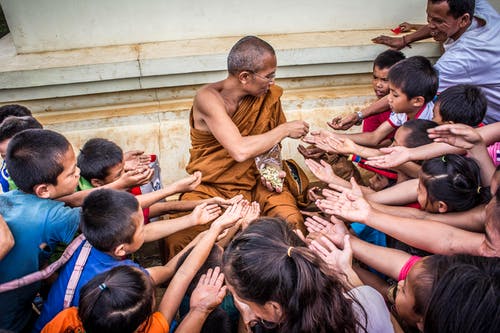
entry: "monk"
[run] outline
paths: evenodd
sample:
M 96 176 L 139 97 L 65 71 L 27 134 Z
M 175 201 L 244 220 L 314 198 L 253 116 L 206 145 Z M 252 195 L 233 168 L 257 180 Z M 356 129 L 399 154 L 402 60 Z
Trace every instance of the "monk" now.
M 275 52 L 271 45 L 258 37 L 248 36 L 239 40 L 232 48 L 228 56 L 228 75 L 226 79 L 202 87 L 195 96 L 190 115 L 190 135 L 191 139 L 190 160 L 186 168 L 187 172 L 201 171 L 203 175 L 202 182 L 194 191 L 182 195 L 181 200 L 196 200 L 214 197 L 231 198 L 241 193 L 247 201 L 256 201 L 261 205 L 261 215 L 282 217 L 295 227 L 304 230 L 303 218 L 296 205 L 295 199 L 289 191 L 286 183 L 281 186 L 274 186 L 269 182 L 261 180 L 254 158 L 269 151 L 287 137 L 296 139 L 305 136 L 309 130 L 309 125 L 301 120 L 287 122 L 281 106 L 280 98 L 283 90 L 274 84 L 277 64 Z M 199 233 L 209 226 L 186 229 L 167 238 L 167 246 L 170 256 L 175 255 Z M 280 173 L 280 177 L 284 177 L 284 173 Z

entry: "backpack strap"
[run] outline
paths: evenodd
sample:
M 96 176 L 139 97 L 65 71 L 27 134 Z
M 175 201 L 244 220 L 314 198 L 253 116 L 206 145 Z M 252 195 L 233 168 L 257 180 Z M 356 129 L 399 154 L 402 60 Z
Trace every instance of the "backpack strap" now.
M 69 280 L 65 293 L 63 307 L 64 309 L 70 307 L 72 301 L 81 275 L 84 268 L 92 247 L 88 241 L 85 241 L 83 246 L 76 261 L 74 268 Z

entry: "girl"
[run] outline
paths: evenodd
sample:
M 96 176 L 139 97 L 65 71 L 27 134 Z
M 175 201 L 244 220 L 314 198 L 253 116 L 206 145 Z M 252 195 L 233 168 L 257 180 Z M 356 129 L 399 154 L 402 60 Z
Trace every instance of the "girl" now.
M 273 218 L 262 218 L 255 221 L 243 232 L 233 240 L 224 254 L 223 261 L 226 282 L 236 301 L 245 304 L 254 315 L 253 324 L 259 323 L 268 328 L 276 327 L 278 332 L 382 332 L 393 331 L 387 310 L 378 316 L 366 312 L 363 308 L 384 308 L 383 298 L 371 288 L 363 289 L 348 287 L 347 280 L 354 285 L 359 285 L 359 280 L 353 271 L 346 274 L 333 273 L 315 253 L 306 247 L 304 242 L 291 230 L 284 220 Z

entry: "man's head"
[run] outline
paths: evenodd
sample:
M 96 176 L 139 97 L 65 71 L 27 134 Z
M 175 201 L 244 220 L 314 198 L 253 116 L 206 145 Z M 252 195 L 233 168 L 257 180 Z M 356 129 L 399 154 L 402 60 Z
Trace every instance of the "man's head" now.
M 72 147 L 65 137 L 58 133 L 49 130 L 37 129 L 33 129 L 23 131 L 15 135 L 11 140 L 8 146 L 6 158 L 6 162 L 7 168 L 12 179 L 19 189 L 27 193 L 32 193 L 42 198 L 56 198 L 70 194 L 74 192 L 76 188 L 80 174 Z
M 458 85 L 445 89 L 439 96 L 434 108 L 434 121 L 438 123 L 446 123 L 448 122 L 465 124 L 474 127 L 479 125 L 482 121 L 485 115 L 487 108 L 487 100 L 480 88 L 472 85 Z
M 0 125 L 7 117 L 11 116 L 20 117 L 28 116 L 32 116 L 32 115 L 31 111 L 27 108 L 21 105 L 15 104 L 11 104 L 7 105 L 4 105 L 0 107 Z
M 403 60 L 394 65 L 390 70 L 388 75 L 390 91 L 389 98 L 389 104 L 394 112 L 405 113 L 415 109 L 418 109 L 433 99 L 438 89 L 438 76 L 431 63 L 427 58 L 420 56 L 414 56 Z
M 381 53 L 375 58 L 373 66 L 373 78 L 372 83 L 374 91 L 378 98 L 381 98 L 385 96 L 389 93 L 389 89 L 388 74 L 391 67 L 398 62 L 406 58 L 402 52 L 390 49 Z
M 259 38 L 254 36 L 246 36 L 238 41 L 231 49 L 227 59 L 228 67 L 228 71 L 230 75 L 238 79 L 243 86 L 251 95 L 258 96 L 265 94 L 274 82 L 277 64 L 275 52 L 271 45 Z
M 82 217 L 80 227 L 84 235 L 91 245 L 100 251 L 108 253 L 118 257 L 135 252 L 141 247 L 144 241 L 143 226 L 144 218 L 137 199 L 131 194 L 127 192 L 107 189 L 99 189 L 90 193 L 84 201 L 82 208 Z
M 6 118 L 0 124 L 0 155 L 4 160 L 6 153 L 8 144 L 13 136 L 18 133 L 24 130 L 29 129 L 42 129 L 42 125 L 34 118 L 30 116 L 24 116 L 20 117 L 14 116 L 10 116 Z
M 123 152 L 121 148 L 113 142 L 102 138 L 93 138 L 86 142 L 80 151 L 78 158 L 78 165 L 81 171 L 81 176 L 91 183 L 95 188 L 112 182 L 118 179 L 122 173 L 124 164 L 123 159 Z
M 454 40 L 458 39 L 469 26 L 474 14 L 475 0 L 429 0 L 427 6 L 427 20 L 432 36 L 436 41 L 443 42 L 450 38 Z

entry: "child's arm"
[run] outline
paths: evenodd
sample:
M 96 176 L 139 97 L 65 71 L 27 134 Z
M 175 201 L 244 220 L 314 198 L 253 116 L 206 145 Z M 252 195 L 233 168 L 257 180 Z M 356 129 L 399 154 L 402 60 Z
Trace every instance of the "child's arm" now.
M 158 310 L 164 315 L 169 324 L 171 323 L 186 291 L 192 279 L 196 273 L 202 266 L 209 254 L 211 249 L 220 233 L 225 229 L 235 223 L 241 216 L 242 205 L 237 204 L 230 207 L 217 219 L 213 223 L 208 231 L 195 247 L 178 270 L 171 281 L 163 297 Z
M 477 130 L 469 126 L 462 124 L 446 124 L 428 130 L 430 138 L 437 142 L 443 142 L 458 148 L 466 149 L 468 151 L 468 155 L 477 161 L 480 167 L 481 174 L 481 178 L 483 186 L 489 186 L 492 178 L 495 171 L 495 167 L 488 153 L 486 146 L 482 137 Z
M 433 221 L 399 217 L 387 214 L 371 207 L 365 199 L 345 191 L 337 200 L 320 200 L 318 205 L 326 214 L 335 214 L 351 221 L 359 222 L 367 225 L 391 236 L 409 245 L 432 253 L 448 255 L 458 253 L 465 253 L 473 255 L 481 255 L 481 245 L 485 238 L 485 234 L 470 232 L 441 223 Z
M 221 211 L 220 207 L 216 205 L 209 205 L 205 203 L 196 207 L 190 214 L 177 218 L 166 220 L 162 220 L 151 223 L 144 226 L 144 241 L 149 242 L 161 239 L 181 230 L 194 226 L 206 224 L 218 217 L 220 215 Z
M 150 208 L 149 217 L 155 217 L 174 212 L 191 211 L 197 206 L 203 203 L 212 204 L 216 204 L 222 207 L 228 207 L 240 201 L 244 197 L 240 194 L 230 199 L 224 199 L 220 197 L 215 197 L 199 200 L 177 200 L 162 202 L 157 202 L 153 204 Z
M 347 130 L 358 122 L 359 118 L 357 113 L 353 112 L 346 115 L 333 118 L 331 122 L 327 122 L 328 126 L 336 130 Z M 363 119 L 371 115 L 383 112 L 389 109 L 389 105 L 387 96 L 385 96 L 360 111 Z
M 417 198 L 418 179 L 412 179 L 395 185 L 377 192 L 374 192 L 365 196 L 370 202 L 374 202 L 382 204 L 391 205 L 403 205 L 416 202 Z
M 173 194 L 182 192 L 186 192 L 194 190 L 201 182 L 202 174 L 198 170 L 192 174 L 171 184 L 167 185 L 162 189 L 149 193 L 141 195 L 136 196 L 142 208 L 146 208 L 159 201 Z
M 316 146 L 321 149 L 328 152 L 342 154 L 344 155 L 355 154 L 364 158 L 380 155 L 380 151 L 378 149 L 366 147 L 356 143 L 347 136 L 343 137 L 337 137 L 329 136 L 322 139 L 316 141 Z
M 209 269 L 206 274 L 203 274 L 200 279 L 197 286 L 192 293 L 190 299 L 190 308 L 188 313 L 175 331 L 179 333 L 193 333 L 200 332 L 207 317 L 223 300 L 226 293 L 227 286 L 222 286 L 224 281 L 224 275 L 220 271 L 219 267 L 216 267 L 213 271 Z
M 2 260 L 8 253 L 12 248 L 14 246 L 15 242 L 14 238 L 7 224 L 1 215 L 0 216 L 0 260 Z
M 368 147 L 373 146 L 377 146 L 387 135 L 391 133 L 394 129 L 388 121 L 384 121 L 374 132 L 364 132 L 362 133 L 348 134 L 330 133 L 329 136 L 339 138 L 348 138 L 357 144 Z M 326 137 L 318 137 L 315 132 L 310 133 L 315 140 L 311 143 L 321 142 L 325 141 Z

